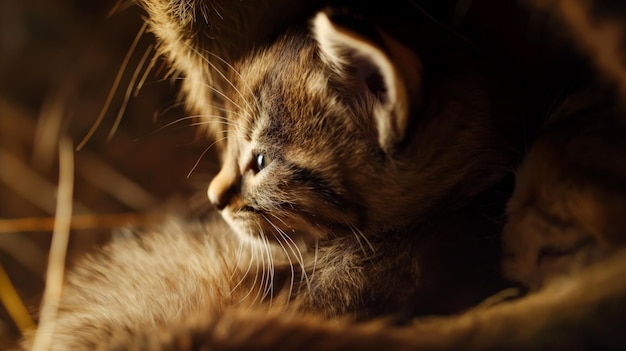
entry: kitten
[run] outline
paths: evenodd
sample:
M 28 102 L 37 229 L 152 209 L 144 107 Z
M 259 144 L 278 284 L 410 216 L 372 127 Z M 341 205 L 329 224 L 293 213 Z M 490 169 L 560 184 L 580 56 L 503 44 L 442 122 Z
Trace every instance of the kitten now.
M 544 123 L 518 174 L 504 235 L 504 267 L 508 276 L 524 283 L 534 292 L 523 298 L 490 306 L 488 302 L 457 316 L 417 319 L 403 327 L 390 327 L 387 320 L 354 325 L 351 320 L 389 314 L 397 317 L 460 311 L 491 289 L 463 291 L 476 285 L 476 276 L 497 281 L 484 267 L 492 267 L 498 250 L 489 244 L 470 251 L 467 244 L 481 242 L 475 232 L 498 233 L 499 225 L 486 221 L 482 197 L 516 164 L 515 141 L 509 139 L 507 107 L 495 105 L 492 83 L 474 62 L 432 55 L 430 43 L 410 46 L 366 25 L 341 16 L 329 18 L 321 14 L 315 20 L 313 39 L 297 29 L 287 33 L 266 49 L 259 49 L 229 69 L 223 98 L 229 112 L 227 121 L 213 130 L 227 139 L 222 170 L 212 183 L 208 194 L 234 233 L 215 218 L 203 226 L 170 225 L 140 239 L 113 243 L 96 261 L 82 262 L 71 276 L 57 328 L 57 346 L 154 349 L 341 349 L 348 346 L 360 349 L 562 349 L 625 348 L 626 343 L 619 327 L 625 323 L 626 287 L 622 283 L 626 261 L 622 250 L 624 195 L 622 110 L 604 99 L 580 107 L 593 94 L 585 90 L 570 110 L 567 104 Z M 209 68 L 200 51 L 192 54 L 199 76 L 189 79 L 201 82 Z M 157 301 L 156 305 L 141 304 L 134 294 Z M 182 236 L 180 232 L 197 232 L 199 240 Z M 95 274 L 102 278 L 95 282 L 83 277 Z M 471 111 L 468 121 L 458 111 Z M 152 268 L 165 266 L 169 275 Z
M 108 340 L 109 336 L 138 333 L 187 320 L 198 313 L 211 314 L 234 308 L 295 312 L 329 318 L 367 319 L 386 314 L 400 321 L 421 314 L 459 312 L 499 289 L 497 237 L 501 225 L 485 216 L 483 196 L 491 198 L 490 189 L 507 176 L 516 161 L 515 145 L 507 133 L 513 117 L 506 103 L 494 98 L 498 86 L 471 56 L 465 56 L 462 65 L 451 65 L 447 55 L 459 59 L 463 53 L 425 40 L 414 49 L 354 16 L 340 13 L 331 17 L 323 11 L 314 18 L 312 32 L 297 28 L 284 33 L 273 44 L 235 63 L 227 73 L 230 88 L 224 92 L 226 117 L 222 134 L 226 139 L 221 170 L 209 186 L 208 195 L 231 229 L 213 219 L 204 227 L 167 227 L 145 233 L 136 239 L 116 241 L 99 254 L 80 262 L 69 277 L 54 335 L 53 349 L 91 348 Z
M 394 306 L 394 300 L 405 300 L 416 305 L 429 305 L 419 300 L 418 276 L 424 273 L 418 258 L 433 249 L 425 238 L 430 235 L 449 241 L 483 230 L 469 225 L 456 236 L 455 210 L 463 209 L 469 201 L 495 184 L 514 168 L 517 153 L 507 128 L 515 117 L 494 91 L 497 87 L 468 55 L 464 60 L 459 52 L 454 52 L 463 64 L 453 64 L 444 58 L 454 51 L 423 42 L 418 45 L 421 55 L 382 32 L 372 28 L 373 36 L 367 37 L 351 28 L 367 27 L 350 16 L 336 15 L 334 20 L 350 23 L 349 27 L 334 23 L 324 14 L 318 14 L 313 23 L 314 40 L 305 33 L 292 31 L 278 39 L 276 43 L 236 65 L 226 74 L 232 85 L 226 91 L 226 122 L 221 137 L 226 139 L 222 169 L 210 184 L 208 196 L 235 232 L 245 239 L 269 240 L 310 250 L 317 246 L 319 255 L 315 273 L 324 278 L 307 284 L 312 310 L 330 316 L 364 310 L 373 305 Z M 403 286 L 390 294 L 384 285 Z M 374 300 L 363 304 L 363 296 L 370 296 Z M 383 291 L 389 298 L 378 296 Z

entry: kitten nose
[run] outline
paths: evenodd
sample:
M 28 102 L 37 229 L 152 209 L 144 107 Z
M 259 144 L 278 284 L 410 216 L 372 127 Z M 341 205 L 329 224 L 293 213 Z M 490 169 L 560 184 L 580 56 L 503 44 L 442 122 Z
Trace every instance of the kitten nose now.
M 222 169 L 211 182 L 208 189 L 208 196 L 211 203 L 220 211 L 224 209 L 231 201 L 237 190 L 236 179 L 228 172 Z

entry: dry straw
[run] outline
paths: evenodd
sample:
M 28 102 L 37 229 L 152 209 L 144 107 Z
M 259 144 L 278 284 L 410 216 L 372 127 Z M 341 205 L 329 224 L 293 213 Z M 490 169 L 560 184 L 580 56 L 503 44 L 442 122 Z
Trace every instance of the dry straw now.
M 74 172 L 74 162 L 73 147 L 70 141 L 62 138 L 59 143 L 59 184 L 57 194 L 57 205 L 51 246 L 49 256 L 45 287 L 38 330 L 34 339 L 33 350 L 48 350 L 52 336 L 63 286 L 66 253 L 69 238 L 72 215 Z

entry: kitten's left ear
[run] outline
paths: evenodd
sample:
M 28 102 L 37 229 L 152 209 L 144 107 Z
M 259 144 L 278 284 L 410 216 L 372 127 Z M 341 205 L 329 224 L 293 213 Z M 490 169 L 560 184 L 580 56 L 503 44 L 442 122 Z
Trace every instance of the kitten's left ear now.
M 330 20 L 326 12 L 319 12 L 313 22 L 313 33 L 320 46 L 322 58 L 338 70 L 339 75 L 355 74 L 359 88 L 364 90 L 364 95 L 374 98 L 373 116 L 378 132 L 378 140 L 382 148 L 387 151 L 391 151 L 404 138 L 409 121 L 411 107 L 419 103 L 422 81 L 422 62 L 413 51 L 379 30 L 375 33 L 383 45 L 378 45 L 368 38 L 346 27 L 337 24 Z

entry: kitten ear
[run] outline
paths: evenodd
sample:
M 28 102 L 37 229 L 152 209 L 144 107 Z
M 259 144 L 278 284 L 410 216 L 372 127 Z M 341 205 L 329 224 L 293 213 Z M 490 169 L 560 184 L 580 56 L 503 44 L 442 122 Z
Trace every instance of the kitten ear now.
M 373 116 L 378 132 L 378 141 L 385 151 L 390 151 L 403 140 L 409 121 L 411 107 L 419 103 L 418 99 L 420 95 L 422 80 L 422 63 L 414 52 L 400 43 L 380 31 L 376 32 L 378 38 L 382 41 L 384 48 L 362 35 L 350 29 L 332 22 L 326 13 L 320 11 L 313 21 L 313 32 L 320 48 L 322 59 L 335 68 L 341 77 L 355 74 L 359 88 L 364 90 L 365 96 L 374 97 L 373 110 Z

